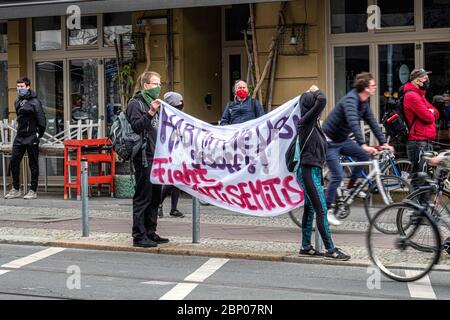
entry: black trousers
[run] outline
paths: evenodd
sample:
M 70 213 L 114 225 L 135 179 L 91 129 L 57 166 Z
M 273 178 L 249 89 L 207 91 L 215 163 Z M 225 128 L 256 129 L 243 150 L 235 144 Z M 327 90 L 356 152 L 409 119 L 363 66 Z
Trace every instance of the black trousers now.
M 133 161 L 135 172 L 136 189 L 133 198 L 133 218 L 132 237 L 137 241 L 141 240 L 147 236 L 156 232 L 158 213 L 158 208 L 160 203 L 161 191 L 161 185 L 152 184 L 150 181 L 150 176 L 152 159 L 148 158 L 148 167 L 144 167 L 142 163 L 142 158 L 135 158 Z
M 426 172 L 427 168 L 427 163 L 422 158 L 423 153 L 434 150 L 431 143 L 427 141 L 421 141 L 418 140 L 414 141 L 407 141 L 407 154 L 410 161 L 412 162 L 411 183 L 414 190 L 420 186 L 417 179 L 417 173 L 422 172 Z
M 177 209 L 177 206 L 178 202 L 181 192 L 178 188 L 172 185 L 164 185 L 162 188 L 161 205 L 169 194 L 170 192 L 171 196 L 171 211 L 173 211 Z
M 20 186 L 20 165 L 26 151 L 29 159 L 29 165 L 31 173 L 31 190 L 37 192 L 39 173 L 39 165 L 38 161 L 39 153 L 39 139 L 34 135 L 32 136 L 24 137 L 18 136 L 15 138 L 12 149 L 11 166 L 12 175 L 13 181 L 13 185 L 14 189 L 19 190 Z

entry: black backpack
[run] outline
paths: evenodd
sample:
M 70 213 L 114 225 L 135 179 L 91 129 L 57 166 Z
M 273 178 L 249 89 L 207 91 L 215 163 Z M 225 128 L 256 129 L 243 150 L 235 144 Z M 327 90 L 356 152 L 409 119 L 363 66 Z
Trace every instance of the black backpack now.
M 407 143 L 410 131 L 416 119 L 415 117 L 410 125 L 409 125 L 404 112 L 404 98 L 406 94 L 413 90 L 404 91 L 402 86 L 399 90 L 399 98 L 395 99 L 389 98 L 387 105 L 387 109 L 382 119 L 382 123 L 386 130 L 387 135 L 391 137 L 391 139 L 399 143 Z
M 111 141 L 114 150 L 123 162 L 132 160 L 140 151 L 145 152 L 146 145 L 142 135 L 138 134 L 134 132 L 128 119 L 124 112 L 120 112 L 120 114 L 115 118 L 111 127 L 109 137 Z M 137 100 L 142 108 L 143 107 L 140 101 Z

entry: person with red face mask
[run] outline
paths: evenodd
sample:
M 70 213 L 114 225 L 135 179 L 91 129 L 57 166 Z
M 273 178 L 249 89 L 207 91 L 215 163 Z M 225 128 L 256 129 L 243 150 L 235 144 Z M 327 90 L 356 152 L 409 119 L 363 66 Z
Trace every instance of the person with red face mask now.
M 229 101 L 226 106 L 223 114 L 219 124 L 222 126 L 225 125 L 237 124 L 245 122 L 260 117 L 265 114 L 263 109 L 260 103 L 257 99 L 253 99 L 249 94 L 248 89 L 246 82 L 242 80 L 235 81 L 234 90 L 235 96 L 233 101 Z

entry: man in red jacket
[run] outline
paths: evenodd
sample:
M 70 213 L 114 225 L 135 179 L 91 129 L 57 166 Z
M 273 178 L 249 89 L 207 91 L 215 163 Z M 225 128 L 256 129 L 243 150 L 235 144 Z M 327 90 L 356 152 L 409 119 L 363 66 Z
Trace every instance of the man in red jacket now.
M 417 172 L 425 171 L 426 167 L 426 162 L 421 159 L 422 153 L 433 149 L 431 142 L 436 138 L 436 127 L 435 122 L 439 117 L 439 111 L 426 100 L 425 95 L 430 86 L 429 74 L 431 73 L 421 68 L 412 70 L 410 77 L 410 81 L 404 87 L 405 96 L 404 97 L 404 113 L 410 128 L 410 132 L 407 144 L 407 152 L 409 160 L 413 163 L 412 174 L 412 184 L 414 189 L 418 187 L 416 180 Z

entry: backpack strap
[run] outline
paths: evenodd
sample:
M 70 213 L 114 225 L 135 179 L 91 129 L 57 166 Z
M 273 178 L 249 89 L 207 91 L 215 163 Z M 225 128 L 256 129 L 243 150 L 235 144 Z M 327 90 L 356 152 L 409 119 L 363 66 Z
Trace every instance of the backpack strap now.
M 412 120 L 410 127 L 409 125 L 409 127 L 410 132 L 417 118 L 416 114 L 415 116 L 414 114 L 413 122 Z M 404 92 L 403 99 L 403 109 L 404 107 L 404 100 L 406 96 L 406 95 L 408 92 L 412 92 L 414 90 L 408 90 Z M 406 119 L 406 116 L 405 117 Z
M 250 96 L 252 106 L 253 108 L 254 113 L 255 117 L 256 119 L 257 117 L 256 103 L 256 99 L 254 99 L 251 97 Z

